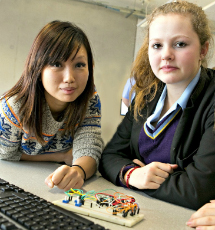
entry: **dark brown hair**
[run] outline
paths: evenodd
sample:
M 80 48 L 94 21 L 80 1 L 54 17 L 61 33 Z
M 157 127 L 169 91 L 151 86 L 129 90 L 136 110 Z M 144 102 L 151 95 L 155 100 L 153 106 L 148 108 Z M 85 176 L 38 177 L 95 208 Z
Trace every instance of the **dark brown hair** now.
M 132 69 L 131 76 L 135 78 L 136 84 L 132 87 L 131 94 L 134 90 L 136 94 L 134 109 L 134 115 L 136 120 L 138 115 L 140 115 L 140 110 L 144 108 L 146 104 L 152 100 L 155 96 L 161 84 L 160 80 L 155 76 L 151 68 L 148 55 L 149 37 L 149 29 L 150 25 L 155 18 L 160 15 L 170 14 L 168 13 L 179 14 L 189 16 L 194 30 L 198 35 L 201 46 L 203 46 L 208 40 L 212 44 L 213 39 L 211 31 L 209 26 L 209 22 L 202 8 L 192 3 L 184 1 L 177 1 L 175 2 L 167 3 L 155 9 L 152 14 L 148 16 L 147 20 L 148 24 L 147 26 L 146 35 L 142 45 L 138 53 Z M 202 60 L 202 65 L 205 66 L 207 65 L 206 59 Z
M 89 99 L 93 96 L 94 90 L 93 63 L 94 64 L 92 52 L 87 36 L 80 28 L 70 22 L 52 21 L 43 27 L 35 39 L 32 46 L 26 61 L 25 67 L 21 77 L 12 89 L 9 90 L 3 97 L 10 97 L 16 95 L 16 102 L 20 100 L 21 102 L 21 106 L 19 112 L 20 120 L 22 126 L 27 126 L 30 134 L 35 136 L 40 143 L 44 144 L 42 132 L 42 120 L 44 97 L 44 88 L 41 80 L 41 73 L 44 67 L 49 64 L 54 63 L 57 61 L 66 61 L 74 50 L 76 56 L 81 46 L 84 46 L 87 52 L 88 60 L 88 67 L 89 75 L 86 87 L 81 95 L 74 101 L 69 103 L 64 115 L 67 118 L 66 121 L 64 134 L 70 135 L 74 136 L 76 125 L 80 126 L 86 112 Z

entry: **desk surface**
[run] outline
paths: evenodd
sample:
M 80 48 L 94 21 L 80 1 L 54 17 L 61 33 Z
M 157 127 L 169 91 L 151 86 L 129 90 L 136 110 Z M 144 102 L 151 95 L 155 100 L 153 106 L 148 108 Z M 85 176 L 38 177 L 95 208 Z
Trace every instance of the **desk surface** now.
M 155 199 L 146 196 L 139 192 L 134 191 L 120 187 L 115 186 L 111 183 L 104 179 L 98 174 L 86 181 L 82 189 L 86 192 L 92 190 L 99 191 L 105 189 L 114 189 L 125 194 L 134 196 L 140 206 L 141 211 L 144 215 L 144 220 L 132 227 L 132 229 L 163 230 L 167 230 L 171 229 L 178 230 L 190 230 L 192 229 L 184 225 L 194 211 L 189 209 L 174 205 Z M 57 200 L 65 198 L 64 192 L 56 187 L 52 189 L 48 188 L 44 182 L 45 178 L 57 168 L 59 167 L 59 164 L 42 162 L 13 162 L 0 160 L 0 178 L 7 180 L 7 181 L 20 187 L 51 202 Z M 131 229 L 131 228 L 92 218 L 86 217 L 103 226 L 111 230 L 120 230 Z

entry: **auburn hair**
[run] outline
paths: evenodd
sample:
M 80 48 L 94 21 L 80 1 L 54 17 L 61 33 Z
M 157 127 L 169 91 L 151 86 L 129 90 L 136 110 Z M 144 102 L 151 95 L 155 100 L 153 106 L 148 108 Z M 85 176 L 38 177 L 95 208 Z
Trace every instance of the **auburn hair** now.
M 201 46 L 202 46 L 208 41 L 212 45 L 213 38 L 207 17 L 202 8 L 192 3 L 185 1 L 179 1 L 167 3 L 155 9 L 147 18 L 146 36 L 134 62 L 131 73 L 131 77 L 134 77 L 136 84 L 132 87 L 130 96 L 134 91 L 136 94 L 134 105 L 134 116 L 137 120 L 137 116 L 141 116 L 140 111 L 145 107 L 148 102 L 152 101 L 156 94 L 159 88 L 163 85 L 159 79 L 155 76 L 151 68 L 148 55 L 149 41 L 149 29 L 152 22 L 157 16 L 162 15 L 171 14 L 169 13 L 184 15 L 189 17 L 191 21 L 194 30 L 198 35 Z M 206 67 L 207 65 L 206 57 L 202 62 L 202 65 Z

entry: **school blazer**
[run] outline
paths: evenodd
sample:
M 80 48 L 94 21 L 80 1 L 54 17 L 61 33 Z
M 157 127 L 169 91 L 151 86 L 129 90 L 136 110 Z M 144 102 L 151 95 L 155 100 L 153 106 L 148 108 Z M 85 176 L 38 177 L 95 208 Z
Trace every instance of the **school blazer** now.
M 197 209 L 207 202 L 215 198 L 215 139 L 213 131 L 214 127 L 214 105 L 215 99 L 214 95 L 215 91 L 215 70 L 207 69 L 202 67 L 200 78 L 188 101 L 187 106 L 183 111 L 172 142 L 170 154 L 171 156 L 171 164 L 178 164 L 178 169 L 165 180 L 157 190 L 149 189 L 141 190 L 143 193 L 155 198 L 192 209 Z M 117 129 L 114 135 L 103 151 L 99 169 L 103 177 L 115 184 L 119 181 L 118 177 L 121 169 L 124 165 L 133 164 L 132 160 L 136 158 L 142 160 L 138 148 L 138 141 L 140 132 L 148 116 L 151 115 L 158 101 L 162 91 L 161 88 L 156 96 L 141 112 L 142 116 L 136 121 L 133 116 L 133 104 Z

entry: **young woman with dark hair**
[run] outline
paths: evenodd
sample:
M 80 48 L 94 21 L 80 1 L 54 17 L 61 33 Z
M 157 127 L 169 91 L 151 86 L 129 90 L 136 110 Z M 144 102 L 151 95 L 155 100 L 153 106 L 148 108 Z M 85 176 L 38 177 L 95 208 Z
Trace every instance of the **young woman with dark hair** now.
M 101 127 L 100 123 L 101 115 L 101 106 L 99 96 L 95 90 L 93 72 L 93 57 L 90 45 L 87 37 L 83 31 L 78 27 L 70 22 L 52 21 L 42 28 L 34 41 L 27 59 L 23 73 L 18 81 L 13 88 L 8 91 L 1 97 L 0 118 L 0 158 L 6 160 L 46 161 L 63 162 L 67 164 L 59 168 L 46 179 L 46 183 L 51 187 L 55 185 L 65 190 L 72 188 L 80 188 L 85 180 L 94 174 L 97 168 L 103 146 L 103 142 L 101 138 Z

